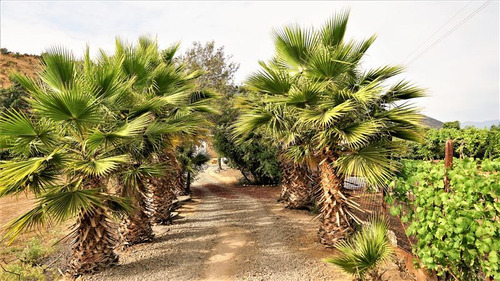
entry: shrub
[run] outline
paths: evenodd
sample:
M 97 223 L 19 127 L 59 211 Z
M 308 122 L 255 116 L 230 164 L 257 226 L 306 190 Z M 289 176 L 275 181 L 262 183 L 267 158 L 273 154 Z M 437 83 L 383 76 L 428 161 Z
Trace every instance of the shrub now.
M 34 237 L 29 241 L 27 245 L 24 249 L 19 256 L 20 261 L 27 264 L 33 265 L 37 265 L 41 264 L 42 260 L 51 252 L 52 252 L 52 248 L 43 244 L 38 238 Z

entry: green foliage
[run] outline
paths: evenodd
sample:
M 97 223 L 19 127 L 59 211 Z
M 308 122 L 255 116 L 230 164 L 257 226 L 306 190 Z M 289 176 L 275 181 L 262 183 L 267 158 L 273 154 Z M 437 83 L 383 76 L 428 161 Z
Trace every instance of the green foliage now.
M 379 266 L 390 259 L 393 253 L 393 249 L 388 238 L 388 221 L 383 217 L 372 217 L 368 224 L 363 226 L 361 230 L 354 234 L 354 236 L 348 240 L 343 240 L 334 246 L 341 252 L 338 256 L 324 260 L 335 265 L 345 272 L 361 280 L 365 280 L 367 276 L 372 280 L 383 280 L 382 275 L 379 271 Z
M 197 42 L 193 42 L 193 44 L 179 60 L 186 65 L 186 68 L 190 71 L 200 71 L 201 73 L 196 82 L 201 89 L 212 89 L 217 91 L 222 94 L 227 94 L 235 90 L 233 82 L 235 72 L 239 69 L 239 64 L 231 62 L 232 56 L 225 54 L 224 46 L 216 48 L 214 41 L 209 41 L 204 44 Z
M 500 158 L 500 131 L 495 128 L 487 129 L 478 129 L 473 127 L 469 127 L 464 129 L 449 128 L 437 129 L 428 129 L 425 133 L 423 142 L 419 143 L 405 143 L 405 151 L 400 154 L 400 158 L 415 159 L 433 160 L 440 159 L 444 159 L 444 149 L 446 141 L 450 138 L 454 143 L 454 157 L 462 158 L 469 157 L 482 159 L 487 158 Z
M 248 89 L 254 94 L 243 107 L 242 113 L 234 126 L 234 135 L 242 140 L 249 134 L 257 132 L 270 139 L 282 152 L 282 154 L 295 162 L 316 165 L 326 160 L 330 163 L 337 173 L 348 176 L 354 175 L 367 178 L 370 182 L 379 183 L 386 179 L 393 173 L 395 164 L 388 158 L 397 143 L 393 139 L 418 140 L 419 135 L 417 131 L 421 117 L 418 109 L 409 104 L 413 99 L 424 96 L 424 91 L 408 81 L 400 80 L 392 84 L 388 79 L 402 73 L 402 66 L 384 66 L 373 69 L 364 69 L 361 62 L 366 52 L 375 40 L 375 35 L 363 40 L 347 40 L 344 36 L 350 12 L 342 12 L 336 14 L 320 28 L 310 28 L 292 25 L 277 29 L 273 33 L 275 44 L 275 56 L 266 62 L 260 62 L 261 69 L 250 76 L 247 82 Z
M 402 216 L 402 220 L 409 223 L 407 234 L 416 238 L 417 242 L 413 252 L 418 256 L 423 266 L 429 269 L 436 270 L 440 276 L 449 271 L 460 280 L 478 280 L 485 276 L 492 276 L 496 279 L 500 277 L 500 271 L 498 257 L 500 249 L 500 226 L 498 219 L 500 212 L 500 161 L 485 160 L 481 163 L 470 158 L 466 158 L 462 160 L 454 159 L 453 168 L 446 173 L 450 180 L 450 191 L 445 193 L 443 180 L 444 168 L 443 160 L 437 163 L 409 160 L 403 161 L 404 167 L 396 180 L 391 183 L 394 192 L 388 200 L 392 202 L 396 199 L 409 205 L 409 211 Z
M 23 229 L 30 229 L 75 217 L 85 212 L 93 211 L 97 208 L 102 208 L 106 211 L 120 213 L 127 210 L 127 200 L 108 194 L 107 187 L 104 183 L 130 160 L 130 156 L 122 151 L 138 138 L 142 139 L 142 135 L 150 121 L 150 116 L 131 116 L 120 109 L 133 107 L 119 102 L 127 98 L 131 91 L 124 91 L 128 85 L 118 67 L 124 61 L 97 60 L 92 62 L 88 56 L 82 61 L 76 60 L 69 51 L 59 48 L 53 48 L 43 55 L 44 68 L 39 77 L 34 79 L 19 73 L 12 76 L 30 95 L 29 108 L 18 111 L 12 108 L 2 112 L 0 119 L 0 131 L 1 149 L 7 152 L 14 157 L 0 164 L 0 196 L 27 191 L 32 192 L 38 197 L 33 209 L 12 222 L 7 228 L 6 237 L 13 240 Z M 106 136 L 114 136 L 111 141 L 91 142 L 96 133 Z M 119 134 L 111 134 L 117 130 Z M 133 104 L 140 103 L 128 101 Z
M 49 254 L 53 251 L 52 247 L 44 245 L 38 238 L 34 237 L 28 243 L 24 250 L 20 253 L 19 257 L 20 261 L 27 264 L 34 265 L 40 265 L 43 259 Z
M 228 159 L 230 165 L 240 170 L 247 180 L 254 183 L 275 183 L 279 181 L 279 170 L 276 149 L 270 147 L 270 145 L 261 140 L 257 135 L 250 137 L 245 144 L 239 144 L 231 136 L 229 127 L 236 119 L 239 114 L 239 110 L 235 108 L 235 97 L 246 95 L 243 93 L 238 93 L 239 89 L 234 83 L 234 75 L 240 65 L 231 61 L 232 57 L 226 54 L 223 47 L 216 48 L 215 42 L 211 41 L 204 44 L 195 41 L 193 44 L 179 60 L 186 65 L 187 69 L 193 71 L 199 71 L 200 75 L 196 81 L 198 88 L 203 89 L 209 88 L 218 92 L 221 96 L 216 106 L 217 110 L 221 113 L 220 116 L 208 116 L 208 118 L 214 125 L 212 131 L 213 137 L 212 139 L 214 148 L 219 155 Z
M 198 173 L 202 170 L 203 166 L 210 160 L 210 156 L 203 152 L 197 151 L 195 146 L 192 144 L 185 144 L 177 148 L 177 159 L 180 161 L 183 172 L 187 174 L 186 185 L 187 183 L 187 190 L 190 190 L 190 185 L 195 179 Z
M 12 85 L 8 88 L 4 88 L 0 89 L 0 112 L 5 112 L 12 109 L 18 111 L 25 111 L 29 106 L 28 99 L 28 94 L 18 82 L 13 80 Z M 5 160 L 13 157 L 12 153 L 1 149 L 2 143 L 1 136 L 0 138 L 0 160 Z
M 44 280 L 56 280 L 59 274 L 55 269 L 49 268 L 44 263 L 48 256 L 53 253 L 55 249 L 53 246 L 54 240 L 44 242 L 38 238 L 32 237 L 26 244 L 25 248 L 11 248 L 11 252 L 17 252 L 18 260 L 2 265 L 5 270 L 0 270 L 0 280 Z
M 442 128 L 445 129 L 455 129 L 460 130 L 460 122 L 458 121 L 452 121 L 448 122 L 444 122 Z
M 260 135 L 256 134 L 252 134 L 242 143 L 236 141 L 233 137 L 228 123 L 226 126 L 221 125 L 216 128 L 213 138 L 214 149 L 221 155 L 225 157 L 229 160 L 229 165 L 239 169 L 247 180 L 252 183 L 259 184 L 271 184 L 278 183 L 280 179 L 280 171 L 278 157 L 278 149 L 273 146 Z
M 10 109 L 14 109 L 19 111 L 27 109 L 29 105 L 27 100 L 28 96 L 27 92 L 23 88 L 18 82 L 12 80 L 12 85 L 8 88 L 0 89 L 0 111 L 4 111 Z

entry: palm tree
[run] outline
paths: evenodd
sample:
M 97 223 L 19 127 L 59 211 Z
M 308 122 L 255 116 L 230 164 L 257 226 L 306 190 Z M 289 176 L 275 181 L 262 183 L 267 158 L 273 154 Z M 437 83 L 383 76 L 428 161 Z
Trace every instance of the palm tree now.
M 255 129 L 266 138 L 270 139 L 281 151 L 279 158 L 281 171 L 281 193 L 279 201 L 285 202 L 288 208 L 305 208 L 310 204 L 313 198 L 313 189 L 312 174 L 309 168 L 303 163 L 290 158 L 287 154 L 285 150 L 300 150 L 307 154 L 309 139 L 309 135 L 305 132 L 298 131 L 294 126 L 298 121 L 296 109 L 279 104 L 270 103 L 258 95 L 249 94 L 245 100 L 239 102 L 238 106 L 244 114 L 232 126 L 235 135 L 240 137 L 239 141 L 241 142 L 247 138 L 250 132 L 255 132 Z M 259 91 L 266 82 L 267 77 L 258 74 L 250 77 L 247 83 L 248 87 L 253 91 L 272 95 L 276 94 L 276 89 L 270 89 L 267 93 Z
M 267 105 L 269 109 L 262 112 L 262 107 L 256 107 L 243 114 L 235 129 L 235 134 L 240 136 L 264 125 L 269 120 L 284 120 L 281 116 L 298 120 L 290 126 L 285 122 L 271 122 L 270 128 L 275 134 L 289 128 L 290 132 L 287 142 L 286 154 L 297 163 L 307 163 L 313 169 L 319 169 L 321 191 L 321 224 L 319 232 L 322 243 L 332 246 L 336 241 L 352 231 L 355 224 L 362 221 L 353 213 L 353 209 L 363 210 L 344 190 L 344 177 L 349 176 L 363 177 L 376 187 L 392 175 L 396 165 L 390 155 L 397 152 L 397 143 L 393 139 L 419 140 L 418 129 L 421 116 L 416 108 L 407 102 L 423 95 L 423 90 L 404 80 L 389 86 L 387 80 L 401 73 L 403 67 L 387 66 L 365 71 L 361 67 L 361 61 L 365 53 L 375 40 L 374 36 L 360 42 L 344 40 L 344 36 L 348 20 L 348 13 L 344 12 L 333 17 L 318 30 L 296 26 L 287 26 L 274 32 L 276 55 L 269 63 L 261 62 L 262 69 L 251 77 L 248 83 Z M 279 111 L 274 108 L 284 108 Z M 275 112 L 285 112 L 280 115 Z
M 115 61 L 122 61 L 122 71 L 124 78 L 132 80 L 130 95 L 127 101 L 130 107 L 129 114 L 133 116 L 147 113 L 152 116 L 152 121 L 143 134 L 143 138 L 139 139 L 129 147 L 129 151 L 133 157 L 134 163 L 130 171 L 137 170 L 134 174 L 126 174 L 127 178 L 136 178 L 125 182 L 131 183 L 136 195 L 136 213 L 130 216 L 122 225 L 121 231 L 125 244 L 130 245 L 151 240 L 153 234 L 150 217 L 154 216 L 153 221 L 160 223 L 168 223 L 175 190 L 179 188 L 178 183 L 183 184 L 184 178 L 183 174 L 179 172 L 179 165 L 174 152 L 178 139 L 195 138 L 202 134 L 203 128 L 207 123 L 201 116 L 199 112 L 213 112 L 207 103 L 216 95 L 207 91 L 194 91 L 194 83 L 197 73 L 187 73 L 182 66 L 175 62 L 175 53 L 179 45 L 174 45 L 164 51 L 160 51 L 157 42 L 147 37 L 140 37 L 137 45 L 126 44 L 119 40 L 116 41 Z M 161 179 L 154 179 L 158 171 L 152 174 L 153 163 L 157 167 L 161 166 L 168 168 L 163 174 Z M 153 203 L 148 202 L 152 194 Z
M 196 150 L 195 144 L 187 144 L 180 147 L 179 150 L 180 161 L 182 166 L 182 170 L 186 173 L 186 184 L 184 189 L 187 194 L 191 193 L 191 183 L 198 172 L 202 169 L 203 165 L 207 163 L 210 159 L 206 153 Z
M 37 200 L 34 208 L 11 223 L 6 230 L 6 238 L 13 240 L 22 230 L 58 223 L 70 219 L 76 219 L 72 233 L 72 253 L 69 263 L 71 273 L 75 275 L 96 271 L 115 263 L 119 259 L 114 252 L 116 237 L 112 219 L 114 215 L 123 215 L 132 210 L 130 200 L 114 195 L 115 172 L 130 162 L 130 155 L 120 150 L 141 134 L 147 124 L 147 116 L 142 115 L 122 120 L 117 119 L 119 103 L 127 94 L 128 86 L 127 81 L 121 78 L 119 65 L 105 60 L 91 61 L 87 53 L 83 61 L 76 61 L 70 52 L 60 48 L 53 48 L 42 56 L 43 68 L 37 80 L 18 73 L 13 77 L 30 93 L 30 107 L 25 113 L 11 110 L 2 114 L 0 118 L 0 135 L 3 149 L 7 149 L 15 158 L 0 164 L 0 196 L 25 192 L 34 192 Z
M 375 216 L 358 232 L 353 237 L 347 241 L 343 240 L 334 246 L 341 252 L 338 256 L 324 260 L 328 263 L 334 264 L 347 273 L 354 276 L 358 280 L 365 280 L 367 276 L 374 281 L 383 281 L 382 274 L 379 270 L 380 265 L 390 260 L 393 254 L 393 250 L 388 237 L 388 232 L 389 228 L 387 220 L 383 217 L 379 217 Z

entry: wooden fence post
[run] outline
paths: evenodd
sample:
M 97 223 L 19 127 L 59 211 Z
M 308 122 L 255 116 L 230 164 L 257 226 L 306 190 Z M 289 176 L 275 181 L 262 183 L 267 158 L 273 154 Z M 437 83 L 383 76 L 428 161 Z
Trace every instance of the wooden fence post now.
M 445 170 L 444 183 L 445 191 L 448 192 L 450 187 L 450 181 L 447 175 L 447 171 L 452 169 L 453 167 L 453 141 L 450 139 L 448 139 L 445 146 Z

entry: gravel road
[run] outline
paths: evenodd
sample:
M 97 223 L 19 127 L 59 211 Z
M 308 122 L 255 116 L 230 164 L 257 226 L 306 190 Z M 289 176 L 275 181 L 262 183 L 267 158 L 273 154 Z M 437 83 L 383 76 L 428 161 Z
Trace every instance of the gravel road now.
M 229 170 L 218 173 L 215 166 L 210 166 L 200 177 L 193 187 L 193 201 L 186 204 L 179 210 L 181 218 L 176 220 L 172 226 L 155 226 L 156 237 L 152 243 L 137 245 L 121 253 L 119 265 L 99 274 L 84 277 L 82 280 L 245 280 L 352 280 L 338 271 L 333 266 L 325 264 L 321 259 L 333 255 L 333 250 L 323 248 L 316 240 L 317 222 L 311 220 L 312 216 L 305 211 L 294 211 L 286 209 L 275 201 L 280 191 L 275 187 L 238 187 L 236 183 L 237 172 Z

